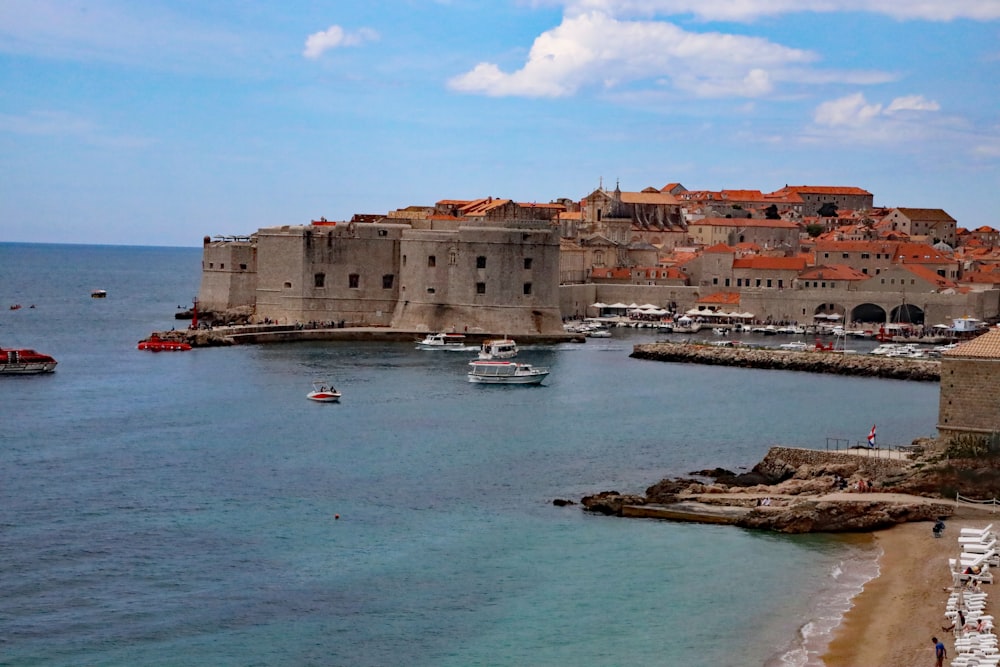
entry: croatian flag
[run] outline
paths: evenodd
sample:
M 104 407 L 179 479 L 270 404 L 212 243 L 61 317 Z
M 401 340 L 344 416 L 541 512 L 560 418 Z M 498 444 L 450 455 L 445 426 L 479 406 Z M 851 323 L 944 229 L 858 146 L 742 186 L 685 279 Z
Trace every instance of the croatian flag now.
M 867 437 L 869 447 L 875 447 L 876 443 L 876 427 L 873 423 L 873 425 L 870 432 Z

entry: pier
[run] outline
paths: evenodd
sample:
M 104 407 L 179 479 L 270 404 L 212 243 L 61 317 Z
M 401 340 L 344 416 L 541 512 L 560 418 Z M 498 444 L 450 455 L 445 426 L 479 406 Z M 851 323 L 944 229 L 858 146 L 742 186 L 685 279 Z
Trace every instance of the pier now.
M 838 351 L 793 351 L 757 348 L 723 347 L 685 343 L 661 342 L 634 346 L 631 357 L 646 360 L 681 363 L 693 363 L 773 370 L 799 371 L 879 378 L 924 381 L 940 381 L 940 362 L 933 360 L 898 358 L 885 358 L 871 355 L 849 354 Z

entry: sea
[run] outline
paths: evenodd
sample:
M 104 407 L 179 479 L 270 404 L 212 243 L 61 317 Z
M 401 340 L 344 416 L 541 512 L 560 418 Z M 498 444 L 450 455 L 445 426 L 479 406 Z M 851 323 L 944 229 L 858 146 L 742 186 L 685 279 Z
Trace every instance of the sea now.
M 607 490 L 638 494 L 661 479 L 709 468 L 750 469 L 775 445 L 825 447 L 834 439 L 861 441 L 875 423 L 883 447 L 935 434 L 938 384 L 642 361 L 630 358 L 633 345 L 658 339 L 652 330 L 615 329 L 611 338 L 521 349 L 521 360 L 552 369 L 543 386 L 487 386 L 467 383 L 466 367 L 474 352 L 420 351 L 412 343 L 310 342 L 149 353 L 135 348 L 150 332 L 188 325 L 173 316 L 190 305 L 199 288 L 201 249 L 0 243 L 0 345 L 34 348 L 59 360 L 57 371 L 44 376 L 0 377 L 0 666 L 473 666 L 601 667 L 643 665 L 803 667 L 820 665 L 823 648 L 853 597 L 878 572 L 876 551 L 868 536 L 784 535 L 729 527 L 590 515 L 579 506 L 581 496 Z M 322 404 L 305 399 L 314 379 L 330 380 L 344 393 L 340 403 Z

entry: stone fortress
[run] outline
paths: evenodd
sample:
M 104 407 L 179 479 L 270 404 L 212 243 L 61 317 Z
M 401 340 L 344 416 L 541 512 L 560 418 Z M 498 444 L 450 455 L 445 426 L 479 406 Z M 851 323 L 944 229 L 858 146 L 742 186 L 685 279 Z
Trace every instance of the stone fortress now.
M 1000 291 L 992 284 L 961 285 L 962 261 L 939 244 L 956 240 L 956 221 L 939 209 L 875 209 L 871 194 L 859 188 L 789 186 L 768 195 L 755 191 L 690 192 L 677 183 L 636 192 L 599 189 L 579 201 L 560 199 L 547 204 L 518 203 L 508 199 L 442 200 L 431 206 L 413 206 L 379 215 L 355 215 L 351 221 L 265 227 L 248 236 L 205 238 L 199 305 L 205 311 L 249 311 L 253 322 L 391 328 L 410 331 L 438 331 L 541 336 L 563 333 L 562 318 L 593 316 L 593 303 L 650 303 L 680 311 L 749 311 L 758 320 L 811 322 L 817 315 L 839 317 L 844 322 L 905 322 L 929 325 L 967 316 L 986 320 L 1000 317 Z M 823 224 L 828 233 L 813 239 L 805 232 L 808 225 Z
M 306 225 L 261 228 L 253 236 L 205 239 L 199 308 L 214 311 L 251 307 L 254 321 L 283 324 L 322 323 L 345 326 L 388 327 L 402 330 L 524 334 L 563 334 L 559 306 L 559 230 L 550 219 L 538 218 L 547 211 L 524 211 L 511 201 L 485 215 L 466 220 L 450 215 L 429 215 L 419 218 L 329 223 L 323 220 Z

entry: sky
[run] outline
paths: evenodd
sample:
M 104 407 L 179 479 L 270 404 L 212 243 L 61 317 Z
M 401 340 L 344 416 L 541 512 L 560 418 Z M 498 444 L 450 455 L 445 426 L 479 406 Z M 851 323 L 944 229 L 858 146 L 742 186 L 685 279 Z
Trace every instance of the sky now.
M 260 227 L 337 220 L 448 199 L 507 198 L 523 203 L 582 198 L 601 186 L 636 191 L 677 182 L 692 190 L 753 189 L 769 192 L 788 185 L 858 186 L 873 193 L 876 206 L 943 208 L 967 228 L 1000 224 L 995 197 L 1000 191 L 1000 0 L 286 0 L 280 3 L 251 0 L 1 0 L 0 5 L 0 241 L 134 245 L 200 246 L 204 236 L 251 234 Z

